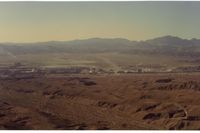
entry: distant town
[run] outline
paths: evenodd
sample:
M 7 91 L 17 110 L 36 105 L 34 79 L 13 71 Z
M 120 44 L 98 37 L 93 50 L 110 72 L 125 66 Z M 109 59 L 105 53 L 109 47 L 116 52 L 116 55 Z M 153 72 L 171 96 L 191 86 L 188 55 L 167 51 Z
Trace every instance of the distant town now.
M 146 65 L 130 66 L 128 68 L 124 68 L 121 70 L 115 71 L 117 70 L 109 69 L 104 69 L 97 67 L 74 66 L 64 67 L 44 67 L 46 66 L 40 67 L 33 67 L 25 65 L 19 62 L 17 62 L 12 65 L 8 66 L 0 66 L 0 78 L 3 79 L 11 79 L 15 78 L 16 79 L 27 78 L 31 78 L 35 77 L 48 75 L 55 74 L 60 74 L 64 75 L 71 74 L 88 74 L 92 75 L 109 74 L 125 74 L 144 73 L 165 73 L 192 72 L 200 72 L 200 66 L 179 67 L 171 69 L 161 66 L 157 66 L 153 65 L 149 66 Z

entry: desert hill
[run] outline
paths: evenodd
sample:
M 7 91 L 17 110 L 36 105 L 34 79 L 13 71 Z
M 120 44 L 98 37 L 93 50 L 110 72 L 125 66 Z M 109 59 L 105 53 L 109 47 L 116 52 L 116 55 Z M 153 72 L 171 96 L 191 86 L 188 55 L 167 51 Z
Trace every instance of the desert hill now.
M 0 46 L 0 53 L 1 55 L 9 53 L 17 55 L 24 54 L 50 53 L 61 53 L 59 52 L 66 53 L 95 53 L 114 52 L 136 54 L 140 53 L 141 54 L 162 54 L 191 56 L 199 56 L 200 54 L 200 40 L 196 39 L 193 39 L 189 40 L 171 36 L 162 36 L 164 37 L 159 37 L 157 38 L 144 41 L 131 41 L 126 39 L 120 38 L 109 39 L 101 38 L 94 38 L 82 40 L 64 41 L 51 41 L 47 42 L 29 43 L 1 43 Z

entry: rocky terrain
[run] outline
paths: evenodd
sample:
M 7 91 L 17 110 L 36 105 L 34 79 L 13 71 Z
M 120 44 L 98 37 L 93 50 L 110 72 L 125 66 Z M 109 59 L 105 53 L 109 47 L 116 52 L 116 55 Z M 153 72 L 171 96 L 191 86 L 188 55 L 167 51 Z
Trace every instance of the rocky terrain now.
M 113 75 L 86 75 L 64 76 L 47 76 L 35 77 L 27 79 L 0 79 L 0 129 L 53 129 L 60 130 L 64 129 L 68 130 L 75 129 L 79 130 L 96 129 L 100 130 L 117 129 L 129 129 L 134 130 L 141 129 L 145 130 L 150 129 L 168 129 L 172 130 L 195 129 L 200 129 L 200 80 L 199 82 L 200 77 L 199 73 L 182 74 L 180 73 L 175 74 L 171 73 L 161 74 L 135 74 Z

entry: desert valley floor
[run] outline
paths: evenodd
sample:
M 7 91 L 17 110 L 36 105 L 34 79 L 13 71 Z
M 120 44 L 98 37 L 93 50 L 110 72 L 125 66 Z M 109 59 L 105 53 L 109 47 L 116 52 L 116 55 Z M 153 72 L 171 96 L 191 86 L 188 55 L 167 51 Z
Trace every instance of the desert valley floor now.
M 165 73 L 161 74 L 135 74 L 113 75 L 82 75 L 66 76 L 52 75 L 41 77 L 26 79 L 0 79 L 0 129 L 73 129 L 130 129 L 134 130 L 141 129 L 145 130 L 148 129 L 200 129 L 200 73 L 194 73 L 186 74 L 180 73 Z

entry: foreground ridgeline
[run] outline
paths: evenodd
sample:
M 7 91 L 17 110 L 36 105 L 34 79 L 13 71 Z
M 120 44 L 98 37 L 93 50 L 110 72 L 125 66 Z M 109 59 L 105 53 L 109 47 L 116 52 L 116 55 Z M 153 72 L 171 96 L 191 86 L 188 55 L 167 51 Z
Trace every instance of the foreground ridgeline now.
M 33 78 L 18 78 L 0 79 L 0 129 L 63 129 L 68 130 L 75 129 L 79 130 L 83 129 L 86 130 L 95 129 L 99 130 L 116 129 L 179 129 L 200 129 L 200 80 L 199 82 L 200 76 L 198 73 L 159 73 L 155 74 L 151 73 L 148 74 L 144 73 L 136 74 L 129 74 L 117 75 L 113 74 L 105 75 L 56 75 L 36 76 Z

